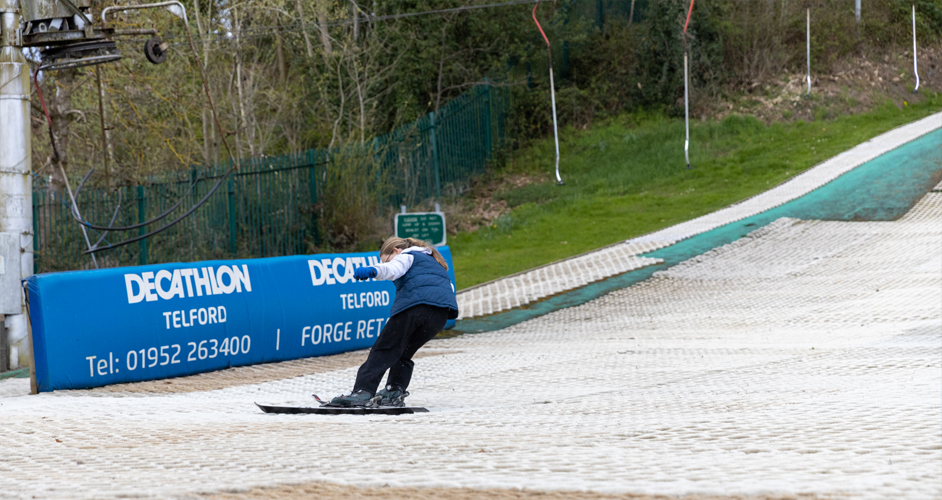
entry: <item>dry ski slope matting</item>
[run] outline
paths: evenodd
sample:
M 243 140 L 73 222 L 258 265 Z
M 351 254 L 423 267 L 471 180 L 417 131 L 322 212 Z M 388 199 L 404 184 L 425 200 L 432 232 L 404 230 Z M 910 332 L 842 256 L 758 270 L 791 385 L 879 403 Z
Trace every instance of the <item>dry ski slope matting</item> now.
M 439 498 L 448 498 L 453 487 L 514 488 L 625 493 L 758 495 L 807 493 L 836 498 L 940 498 L 942 452 L 942 191 L 926 188 L 913 207 L 899 205 L 874 183 L 870 206 L 855 204 L 848 190 L 846 203 L 821 207 L 808 196 L 742 220 L 732 230 L 719 227 L 659 250 L 660 270 L 635 284 L 497 331 L 433 341 L 417 364 L 410 404 L 428 407 L 431 413 L 402 416 L 266 415 L 251 403 L 310 404 L 310 392 L 337 393 L 350 389 L 357 366 L 337 367 L 291 378 L 261 378 L 220 389 L 183 392 L 90 390 L 24 396 L 20 380 L 0 382 L 0 498 L 193 498 L 201 493 L 319 481 L 356 486 L 410 486 L 435 488 Z M 926 163 L 919 171 L 942 169 L 938 155 L 920 155 L 917 142 L 908 155 Z M 812 213 L 816 207 L 822 218 L 804 219 L 773 210 Z M 844 188 L 831 182 L 825 194 L 828 199 Z M 942 145 L 942 136 L 926 135 L 932 146 Z
M 768 191 L 713 213 L 617 244 L 459 291 L 457 295 L 461 320 L 490 315 L 536 302 L 544 298 L 581 287 L 589 283 L 664 262 L 661 258 L 643 255 L 686 239 L 766 211 L 805 195 L 863 164 L 942 127 L 942 112 L 897 128 L 863 143 L 830 159 Z M 482 331 L 476 326 L 465 325 L 467 331 Z M 506 320 L 497 323 L 507 324 Z

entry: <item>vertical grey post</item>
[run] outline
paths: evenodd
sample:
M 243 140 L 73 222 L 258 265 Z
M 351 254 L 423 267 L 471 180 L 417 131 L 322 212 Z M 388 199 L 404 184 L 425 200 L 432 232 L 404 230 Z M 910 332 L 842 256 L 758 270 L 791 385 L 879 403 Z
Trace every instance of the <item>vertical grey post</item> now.
M 810 68 L 810 7 L 806 11 L 807 16 L 806 29 L 806 48 L 807 70 L 807 94 L 811 95 L 810 94 L 811 87 Z
M 25 303 L 20 281 L 31 275 L 33 270 L 32 240 L 33 236 L 32 211 L 30 101 L 29 67 L 23 55 L 18 32 L 17 0 L 0 0 L 0 256 L 3 260 L 3 272 L 0 276 L 0 314 L 3 314 L 9 343 L 9 357 L 13 368 L 19 367 L 21 362 L 26 363 L 29 350 Z
M 914 70 L 916 81 L 915 87 L 913 92 L 917 92 L 919 87 L 920 82 L 918 73 L 917 60 L 916 30 L 915 13 L 915 6 L 913 3 L 912 10 L 912 20 L 913 42 L 913 48 Z

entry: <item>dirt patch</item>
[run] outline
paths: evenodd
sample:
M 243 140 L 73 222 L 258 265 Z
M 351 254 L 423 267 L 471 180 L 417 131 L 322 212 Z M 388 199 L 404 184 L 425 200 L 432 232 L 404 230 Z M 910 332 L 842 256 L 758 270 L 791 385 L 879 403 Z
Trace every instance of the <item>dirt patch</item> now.
M 503 500 L 757 500 L 810 500 L 836 498 L 809 494 L 722 495 L 695 495 L 677 496 L 633 494 L 606 494 L 577 491 L 542 491 L 511 489 L 432 488 L 383 487 L 375 488 L 363 488 L 325 483 L 308 483 L 299 485 L 287 485 L 269 488 L 256 488 L 245 491 L 233 492 L 217 492 L 200 494 L 202 498 L 214 500 L 254 500 L 259 499 L 272 500 L 295 499 L 353 499 L 396 500 L 405 498 L 421 500 L 478 500 L 482 499 Z
M 471 232 L 493 223 L 504 214 L 509 213 L 511 209 L 505 200 L 495 200 L 495 195 L 531 184 L 544 182 L 548 180 L 548 175 L 544 174 L 535 175 L 519 174 L 512 174 L 493 179 L 486 179 L 475 182 L 468 196 L 457 198 L 442 207 L 448 221 L 448 231 L 450 235 L 455 235 L 459 232 Z
M 718 119 L 730 114 L 752 115 L 767 123 L 784 121 L 826 119 L 842 115 L 862 113 L 889 100 L 900 107 L 923 100 L 923 94 L 911 92 L 915 82 L 911 51 L 877 53 L 850 58 L 836 64 L 833 70 L 826 73 L 816 72 L 813 67 L 811 94 L 807 95 L 806 73 L 782 75 L 777 81 L 752 82 L 737 92 L 742 94 L 727 99 L 714 106 L 707 103 L 698 109 L 700 118 L 704 120 L 711 116 Z M 919 49 L 920 91 L 942 92 L 942 49 L 931 46 Z
M 169 379 L 110 385 L 76 392 L 80 394 L 87 393 L 182 393 L 208 391 L 250 384 L 255 384 L 339 370 L 359 366 L 366 360 L 369 350 L 368 349 L 334 355 L 231 368 L 200 374 Z M 419 350 L 413 359 L 455 353 L 459 351 L 429 350 Z

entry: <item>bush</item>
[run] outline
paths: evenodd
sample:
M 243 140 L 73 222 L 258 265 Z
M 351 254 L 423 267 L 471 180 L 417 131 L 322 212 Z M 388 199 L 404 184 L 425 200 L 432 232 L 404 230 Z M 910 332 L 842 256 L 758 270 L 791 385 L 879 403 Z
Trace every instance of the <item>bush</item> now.
M 640 105 L 667 105 L 674 115 L 683 114 L 683 30 L 689 3 L 684 0 L 665 0 L 651 4 L 643 24 L 644 32 L 638 48 L 638 70 L 641 86 Z M 711 2 L 704 2 L 696 5 L 692 13 L 687 35 L 689 62 L 690 85 L 697 88 L 712 88 L 723 82 L 726 76 L 723 61 L 723 39 L 722 24 L 728 4 Z
M 826 72 L 848 56 L 876 48 L 907 47 L 911 44 L 911 0 L 869 0 L 864 3 L 860 27 L 854 19 L 853 2 L 830 0 L 718 0 L 695 4 L 688 31 L 690 87 L 698 107 L 729 89 L 737 89 L 776 79 L 786 72 L 803 73 L 806 66 L 806 9 L 811 8 L 812 66 L 815 72 Z M 568 47 L 568 55 L 557 62 L 557 103 L 560 126 L 583 128 L 597 120 L 640 108 L 666 108 L 671 116 L 683 115 L 683 29 L 690 0 L 662 0 L 650 2 L 638 1 L 633 23 L 629 25 L 627 10 L 605 16 L 603 29 L 580 18 L 587 35 L 572 43 L 554 42 L 554 57 Z M 520 87 L 514 95 L 518 140 L 552 134 L 548 82 L 542 70 L 530 72 L 529 91 Z M 916 0 L 918 37 L 922 46 L 942 40 L 942 0 Z M 588 1 L 575 0 L 569 7 L 572 16 L 594 17 Z
M 323 185 L 319 202 L 321 240 L 329 250 L 347 251 L 358 248 L 363 242 L 377 239 L 380 222 L 376 216 L 380 186 L 376 184 L 378 166 L 373 155 L 336 153 L 321 174 Z

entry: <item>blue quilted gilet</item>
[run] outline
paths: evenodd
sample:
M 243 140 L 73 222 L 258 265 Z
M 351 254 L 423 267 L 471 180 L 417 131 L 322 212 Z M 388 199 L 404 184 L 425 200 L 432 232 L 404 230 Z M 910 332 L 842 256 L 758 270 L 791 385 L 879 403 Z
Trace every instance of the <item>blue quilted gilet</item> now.
M 432 256 L 419 252 L 409 252 L 413 257 L 413 263 L 409 270 L 401 277 L 395 280 L 396 294 L 391 310 L 391 317 L 415 305 L 424 304 L 451 309 L 448 318 L 455 319 L 458 315 L 458 307 L 454 290 L 447 271 Z

